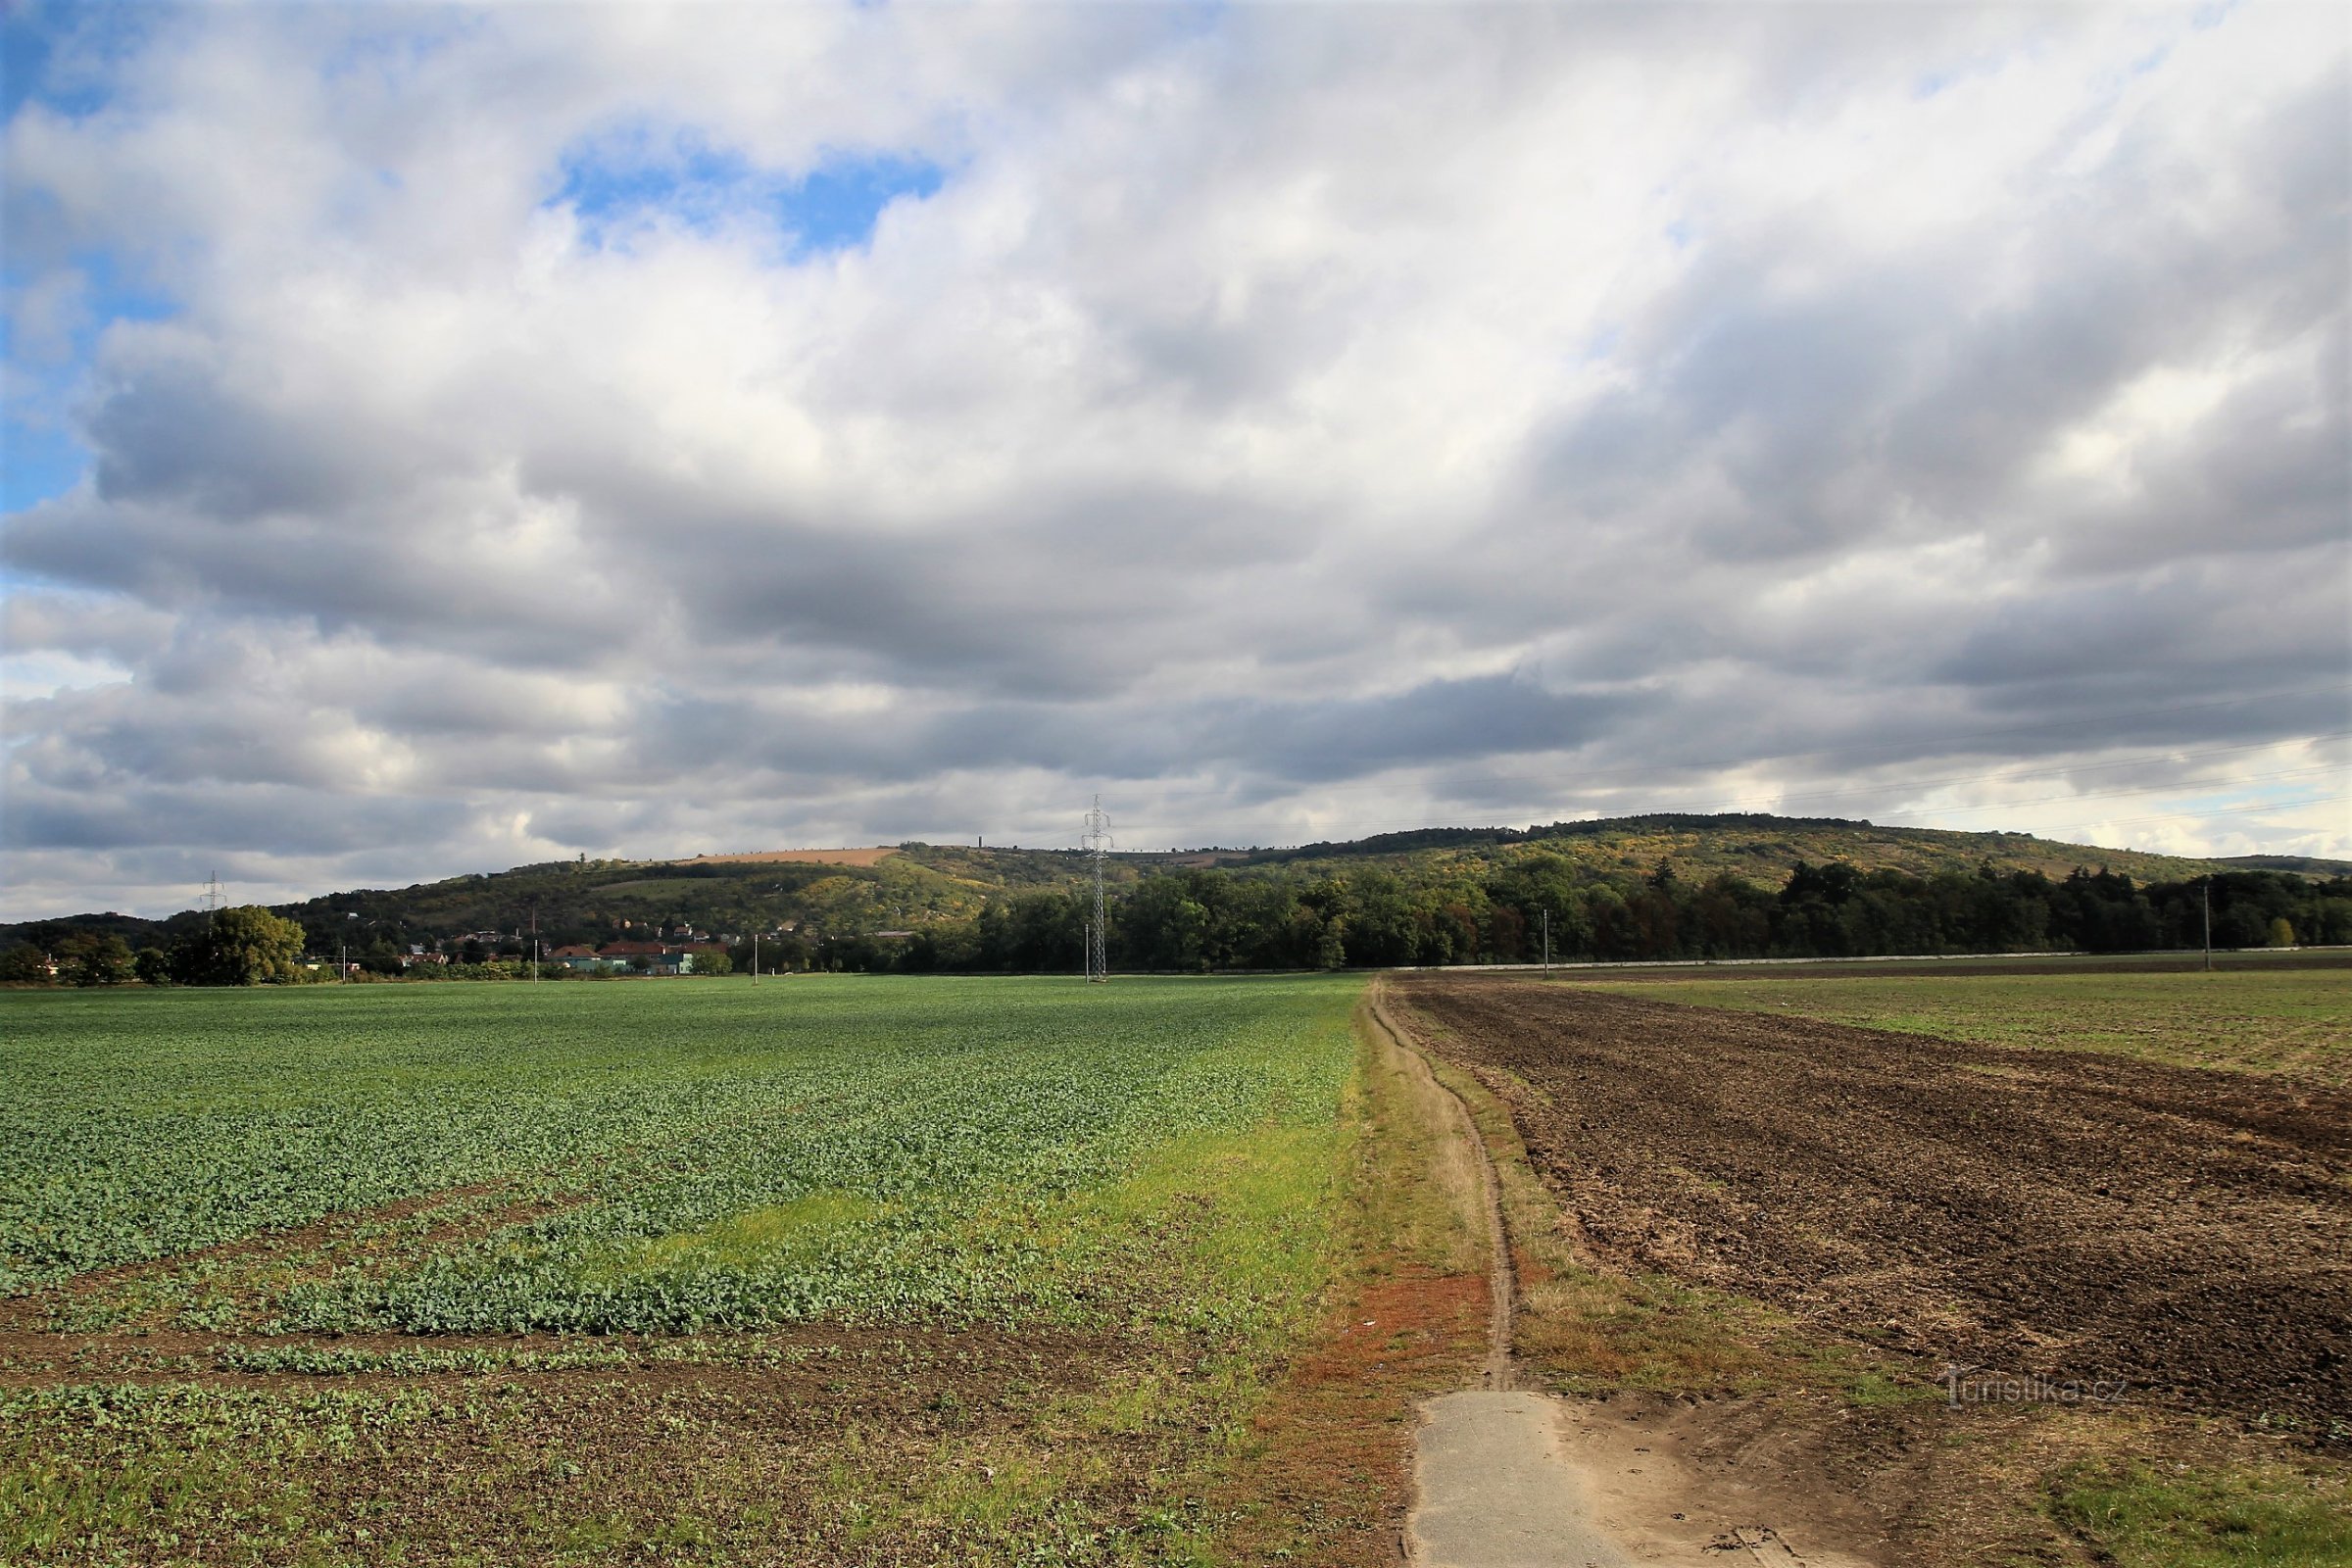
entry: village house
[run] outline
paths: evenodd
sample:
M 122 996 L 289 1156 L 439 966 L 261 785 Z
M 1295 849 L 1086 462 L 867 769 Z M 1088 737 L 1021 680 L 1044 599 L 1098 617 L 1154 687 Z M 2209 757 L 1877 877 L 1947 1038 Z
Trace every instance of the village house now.
M 655 975 L 675 975 L 693 973 L 697 955 L 723 952 L 716 944 L 667 944 L 657 942 L 618 941 L 607 944 L 597 951 L 596 957 L 609 968 Z

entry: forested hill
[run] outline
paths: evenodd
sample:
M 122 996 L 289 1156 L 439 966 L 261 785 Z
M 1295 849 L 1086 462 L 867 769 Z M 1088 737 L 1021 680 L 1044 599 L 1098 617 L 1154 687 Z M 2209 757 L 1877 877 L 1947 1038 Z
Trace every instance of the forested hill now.
M 1560 956 L 1733 956 L 1806 952 L 1921 952 L 2063 946 L 2144 947 L 2184 943 L 2200 878 L 2214 877 L 2218 939 L 2234 946 L 2293 940 L 2352 942 L 2352 884 L 2334 863 L 2261 857 L 2255 866 L 2060 844 L 2022 834 L 1946 832 L 1829 818 L 1657 814 L 1524 828 L 1434 828 L 1342 843 L 1117 853 L 1108 860 L 1114 956 L 1146 967 L 1504 961 L 1531 956 L 1546 910 Z M 769 956 L 855 966 L 1055 968 L 1078 951 L 1091 864 L 1076 850 L 906 844 L 891 850 L 649 861 L 611 859 L 551 862 L 388 890 L 355 890 L 274 907 L 303 925 L 314 952 L 514 951 L 533 924 L 546 947 L 623 940 L 765 937 Z M 50 944 L 75 926 L 120 935 L 133 948 L 172 945 L 205 918 L 192 910 L 164 921 L 92 914 L 0 929 L 0 944 Z

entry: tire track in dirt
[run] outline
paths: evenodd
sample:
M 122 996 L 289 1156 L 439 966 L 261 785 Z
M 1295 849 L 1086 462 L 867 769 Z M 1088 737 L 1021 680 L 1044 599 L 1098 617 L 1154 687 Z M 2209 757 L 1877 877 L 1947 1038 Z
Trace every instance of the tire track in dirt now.
M 1429 1072 L 1426 1059 L 1387 1015 L 1376 991 L 1369 1004 L 1370 1015 L 1402 1054 L 1445 1095 L 1463 1140 L 1474 1153 L 1486 1222 L 1490 1288 L 1489 1348 L 1482 1375 L 1486 1390 L 1507 1393 L 1513 1385 L 1512 1334 L 1517 1288 L 1498 1178 L 1491 1156 L 1468 1106 L 1459 1095 Z

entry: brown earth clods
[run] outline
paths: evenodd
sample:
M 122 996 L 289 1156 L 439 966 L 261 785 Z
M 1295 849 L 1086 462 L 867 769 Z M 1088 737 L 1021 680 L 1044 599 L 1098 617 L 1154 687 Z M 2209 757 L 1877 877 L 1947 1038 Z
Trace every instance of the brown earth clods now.
M 958 1526 L 924 1524 L 925 1500 L 994 1473 L 990 1466 L 1069 1444 L 1056 1403 L 1137 1370 L 1134 1348 L 1112 1334 L 853 1330 L 814 1327 L 704 1349 L 749 1351 L 742 1362 L 668 1362 L 467 1376 L 396 1374 L 306 1378 L 276 1374 L 135 1376 L 124 1381 L 203 1382 L 282 1394 L 408 1391 L 429 1401 L 420 1419 L 359 1416 L 360 1442 L 334 1441 L 334 1415 L 293 1400 L 285 1418 L 310 1436 L 271 1448 L 266 1471 L 238 1472 L 236 1459 L 99 1429 L 58 1446 L 30 1426 L 0 1444 L 10 1460 L 75 1483 L 129 1475 L 162 1496 L 187 1492 L 172 1508 L 125 1507 L 103 1534 L 31 1552 L 28 1561 L 140 1561 L 237 1564 L 321 1561 L 522 1562 L 584 1554 L 664 1562 L 718 1557 L 815 1564 L 935 1563 L 956 1558 Z M 1090 1462 L 1071 1498 L 1130 1528 L 1141 1518 L 1161 1452 L 1144 1434 L 1087 1432 Z
M 1969 1379 L 2026 1375 L 2055 1386 L 2128 1385 L 2128 1397 L 2291 1430 L 2324 1443 L 2352 1442 L 2352 1096 L 2306 1084 L 2082 1054 L 2007 1048 L 1642 1001 L 1519 981 L 1414 978 L 1399 987 L 1445 1051 L 1509 1102 L 1535 1166 L 1600 1262 L 1663 1273 L 1767 1299 L 1829 1331 L 1967 1368 Z
M 1578 977 L 1606 982 L 1698 979 L 1813 981 L 1822 979 L 1948 978 L 1976 975 L 2028 976 L 2062 975 L 2136 975 L 2196 972 L 2268 972 L 2352 969 L 2352 949 L 2219 950 L 2209 959 L 2198 950 L 2115 956 L 2054 954 L 1940 958 L 1838 958 L 1775 961 L 1732 960 L 1678 962 L 1642 961 L 1573 965 Z M 1516 965 L 1522 973 L 1535 965 Z

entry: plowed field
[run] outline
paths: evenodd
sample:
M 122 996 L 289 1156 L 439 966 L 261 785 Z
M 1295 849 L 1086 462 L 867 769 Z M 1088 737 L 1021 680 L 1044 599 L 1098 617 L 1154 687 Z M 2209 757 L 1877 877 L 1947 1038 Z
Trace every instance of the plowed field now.
M 1418 977 L 1397 988 L 1445 1051 L 1509 1102 L 1534 1163 L 1596 1257 L 1761 1297 L 1839 1334 L 1959 1364 L 2069 1383 L 2125 1381 L 2131 1397 L 2326 1435 L 2352 1430 L 2352 1094 L 2295 1080 L 2176 1067 L 2063 1051 L 2017 1049 L 1647 1002 L 1519 981 Z

